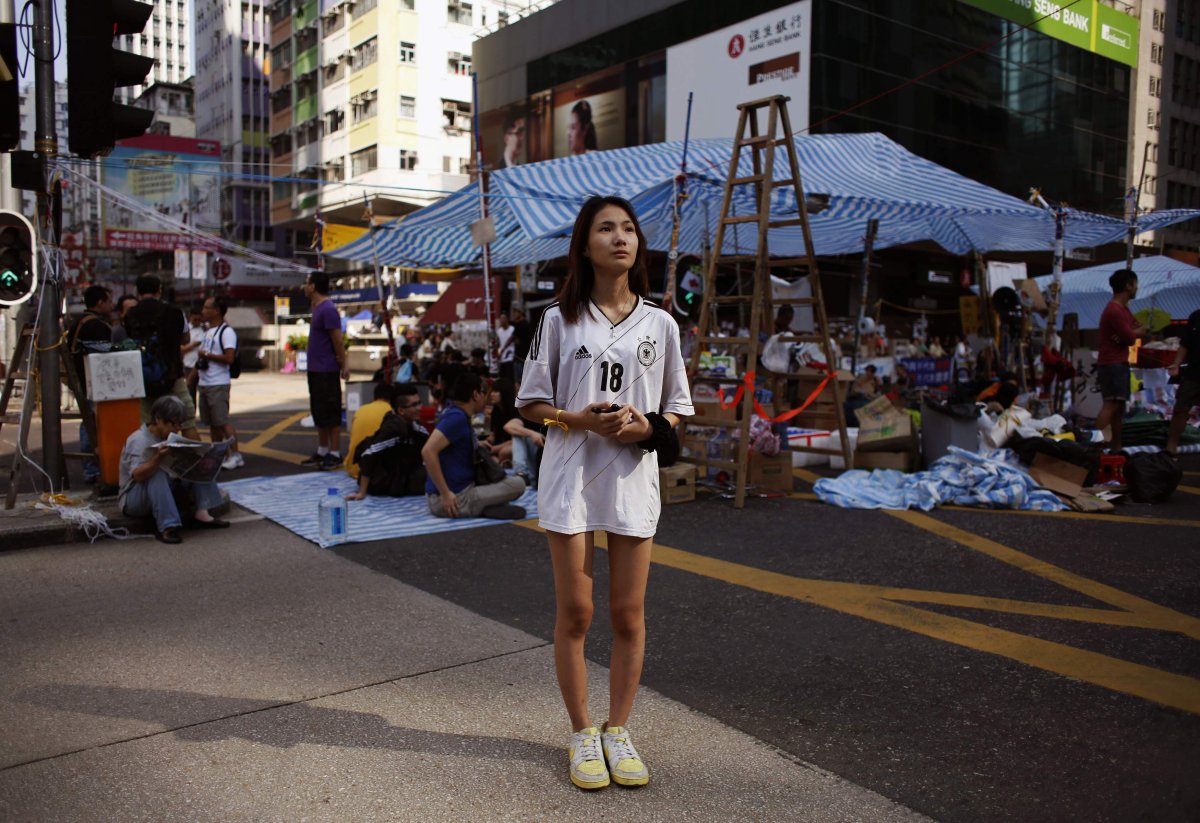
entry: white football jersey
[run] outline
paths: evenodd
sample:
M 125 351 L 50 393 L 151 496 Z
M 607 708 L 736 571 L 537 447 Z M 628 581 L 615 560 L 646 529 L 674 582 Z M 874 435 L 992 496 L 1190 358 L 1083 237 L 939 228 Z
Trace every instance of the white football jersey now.
M 556 302 L 544 311 L 531 344 L 516 402 L 518 408 L 542 401 L 569 412 L 629 403 L 643 413 L 670 412 L 684 417 L 694 414 L 676 323 L 667 312 L 640 297 L 627 318 L 612 324 L 594 304 L 581 314 L 578 323 L 566 324 Z M 541 528 L 565 534 L 597 530 L 638 537 L 651 537 L 655 533 L 660 512 L 657 454 L 589 432 L 549 427 L 539 474 L 538 502 Z

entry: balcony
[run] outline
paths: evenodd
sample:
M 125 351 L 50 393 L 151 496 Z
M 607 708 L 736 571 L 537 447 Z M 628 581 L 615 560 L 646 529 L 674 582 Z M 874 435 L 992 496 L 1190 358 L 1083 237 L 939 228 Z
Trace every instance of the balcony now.
M 298 55 L 292 65 L 293 72 L 297 76 L 301 76 L 309 73 L 315 70 L 318 66 L 318 50 L 316 46 L 313 46 Z
M 297 101 L 293 108 L 293 123 L 298 125 L 307 121 L 317 116 L 318 97 L 314 94 Z

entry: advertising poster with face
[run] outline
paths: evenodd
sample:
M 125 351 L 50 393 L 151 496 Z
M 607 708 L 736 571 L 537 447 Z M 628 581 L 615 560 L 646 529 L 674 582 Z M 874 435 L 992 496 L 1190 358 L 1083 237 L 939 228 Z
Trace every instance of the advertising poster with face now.
M 554 94 L 554 157 L 578 156 L 593 151 L 625 147 L 626 141 L 626 96 L 622 81 L 622 68 L 608 70 L 556 88 Z
M 493 169 L 502 169 L 524 164 L 529 161 L 527 150 L 528 115 L 526 102 L 520 102 L 491 111 L 480 117 L 485 163 Z

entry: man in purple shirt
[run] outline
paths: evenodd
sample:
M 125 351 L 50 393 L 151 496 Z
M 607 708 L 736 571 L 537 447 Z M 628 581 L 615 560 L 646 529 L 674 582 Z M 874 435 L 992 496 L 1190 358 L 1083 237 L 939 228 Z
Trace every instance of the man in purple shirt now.
M 304 285 L 304 292 L 311 302 L 312 312 L 307 349 L 307 374 L 311 413 L 318 433 L 319 445 L 317 451 L 300 464 L 333 471 L 341 466 L 340 442 L 342 409 L 341 404 L 341 380 L 350 378 L 342 335 L 340 315 L 329 296 L 329 275 L 325 272 L 317 271 L 309 274 Z

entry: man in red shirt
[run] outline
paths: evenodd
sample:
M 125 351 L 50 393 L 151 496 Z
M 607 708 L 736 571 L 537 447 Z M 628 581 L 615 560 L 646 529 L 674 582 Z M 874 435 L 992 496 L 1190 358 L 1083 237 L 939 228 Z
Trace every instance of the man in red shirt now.
M 1128 307 L 1129 302 L 1136 297 L 1138 284 L 1136 273 L 1130 269 L 1120 269 L 1108 279 L 1114 295 L 1102 313 L 1099 325 L 1100 341 L 1097 362 L 1097 382 L 1103 398 L 1102 408 L 1095 422 L 1095 428 L 1102 431 L 1111 425 L 1110 452 L 1121 449 L 1121 433 L 1126 404 L 1130 397 L 1130 383 L 1129 346 L 1148 331 L 1136 321 Z

